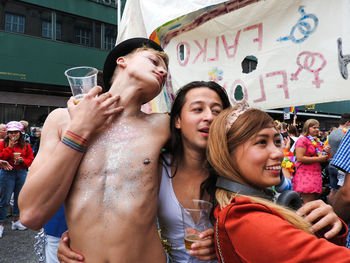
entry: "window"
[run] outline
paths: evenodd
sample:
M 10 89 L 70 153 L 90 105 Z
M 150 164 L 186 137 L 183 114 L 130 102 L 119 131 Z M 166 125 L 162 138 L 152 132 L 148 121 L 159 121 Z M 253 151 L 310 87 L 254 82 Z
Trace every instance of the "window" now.
M 57 40 L 61 40 L 62 39 L 61 34 L 62 30 L 61 29 L 62 27 L 60 23 L 56 23 L 56 38 Z
M 104 49 L 106 50 L 110 50 L 114 48 L 116 40 L 116 38 L 112 37 L 105 36 L 105 44 Z
M 20 15 L 10 14 L 12 13 L 6 13 L 5 16 L 5 30 L 8 31 L 20 33 L 24 33 L 25 29 L 25 17 Z
M 42 24 L 42 37 L 49 38 L 53 37 L 52 36 L 52 26 L 51 22 L 45 21 L 43 21 Z M 57 23 L 56 24 L 56 38 L 57 40 L 61 40 L 61 24 Z
M 105 32 L 104 37 L 105 35 L 104 44 L 104 49 L 107 50 L 112 50 L 115 45 L 117 34 L 117 27 L 115 26 L 105 25 Z
M 87 29 L 79 28 L 77 29 L 76 30 L 76 42 L 79 44 L 86 46 L 90 46 L 91 44 L 91 31 Z
M 51 38 L 52 34 L 51 30 L 52 32 L 52 29 L 51 22 L 43 21 L 42 24 L 42 36 L 47 38 Z

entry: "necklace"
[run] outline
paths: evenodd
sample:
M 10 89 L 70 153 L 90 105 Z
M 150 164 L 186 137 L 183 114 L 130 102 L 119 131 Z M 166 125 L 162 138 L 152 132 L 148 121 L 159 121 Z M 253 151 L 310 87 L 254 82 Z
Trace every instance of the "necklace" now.
M 307 137 L 310 141 L 311 143 L 314 147 L 316 151 L 317 156 L 321 155 L 322 151 L 323 151 L 324 145 L 320 140 L 319 138 L 310 136 L 309 134 Z

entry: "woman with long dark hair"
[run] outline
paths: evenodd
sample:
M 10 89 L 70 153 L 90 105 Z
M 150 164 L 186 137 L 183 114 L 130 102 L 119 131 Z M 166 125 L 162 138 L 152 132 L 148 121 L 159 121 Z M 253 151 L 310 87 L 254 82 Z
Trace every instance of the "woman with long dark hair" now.
M 31 164 L 34 158 L 32 149 L 30 145 L 24 141 L 24 137 L 22 133 L 23 129 L 23 125 L 20 122 L 12 121 L 6 124 L 7 135 L 4 141 L 0 142 L 0 159 L 5 160 L 11 166 L 6 168 L 0 169 L 0 238 L 2 236 L 8 208 L 12 193 L 14 193 L 14 202 L 12 214 L 13 213 L 12 230 L 25 230 L 26 228 L 21 223 L 19 219 L 18 196 L 26 179 L 27 171 Z
M 215 191 L 215 183 L 212 183 L 212 177 L 210 177 L 206 159 L 206 149 L 211 123 L 222 110 L 231 106 L 225 90 L 221 86 L 214 82 L 195 81 L 186 85 L 179 90 L 171 109 L 170 120 L 171 137 L 166 151 L 163 155 L 164 159 L 159 195 L 158 206 L 158 218 L 162 236 L 167 242 L 172 258 L 174 262 L 188 262 L 189 256 L 185 249 L 184 242 L 183 222 L 182 221 L 180 203 L 185 200 L 200 199 L 212 202 L 210 190 Z M 213 246 L 213 228 L 202 233 L 202 241 L 192 245 L 190 254 L 201 260 L 210 260 L 215 259 L 215 252 Z

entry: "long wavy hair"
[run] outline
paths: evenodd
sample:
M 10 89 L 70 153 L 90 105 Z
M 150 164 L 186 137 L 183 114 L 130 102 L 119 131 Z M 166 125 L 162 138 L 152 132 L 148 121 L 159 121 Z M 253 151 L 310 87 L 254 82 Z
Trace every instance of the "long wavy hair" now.
M 228 109 L 219 114 L 214 120 L 210 128 L 207 151 L 208 160 L 213 170 L 220 176 L 239 183 L 253 187 L 241 174 L 238 167 L 237 162 L 231 155 L 239 145 L 241 145 L 264 128 L 269 128 L 274 127 L 274 120 L 266 113 L 257 109 L 249 109 L 237 118 L 227 132 L 227 120 L 229 115 L 237 109 L 235 108 Z M 311 233 L 309 229 L 310 225 L 303 218 L 299 216 L 292 210 L 274 203 L 266 199 L 252 196 L 248 196 L 253 202 L 257 202 L 265 204 L 279 212 L 287 221 L 306 232 Z M 243 196 L 243 195 L 217 188 L 215 195 L 216 199 L 221 208 L 223 208 L 230 204 L 232 200 L 235 196 Z
M 181 130 L 176 128 L 175 125 L 176 120 L 181 114 L 182 109 L 186 101 L 186 94 L 192 89 L 205 87 L 216 92 L 221 100 L 223 110 L 231 106 L 228 96 L 224 88 L 215 82 L 211 81 L 194 81 L 187 84 L 178 90 L 176 97 L 172 105 L 172 108 L 170 114 L 170 126 L 171 136 L 165 148 L 166 149 L 166 153 L 170 153 L 172 157 L 170 165 L 175 167 L 175 173 L 172 175 L 167 175 L 173 178 L 176 174 L 177 168 L 181 164 L 184 153 L 183 140 L 182 142 Z M 200 196 L 201 198 L 206 191 L 211 197 L 215 191 L 216 176 L 211 174 L 206 180 L 202 182 L 200 192 Z M 215 197 L 211 200 L 215 204 Z

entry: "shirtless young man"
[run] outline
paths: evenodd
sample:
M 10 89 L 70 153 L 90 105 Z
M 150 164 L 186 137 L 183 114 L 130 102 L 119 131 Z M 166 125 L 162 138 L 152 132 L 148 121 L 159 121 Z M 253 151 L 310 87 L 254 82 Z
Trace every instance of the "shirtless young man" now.
M 85 257 L 86 262 L 165 263 L 166 259 L 157 231 L 155 223 L 158 191 L 158 160 L 161 149 L 169 137 L 168 116 L 164 114 L 145 114 L 140 111 L 141 105 L 155 97 L 160 92 L 167 73 L 167 56 L 157 44 L 147 39 L 137 38 L 122 42 L 111 51 L 105 62 L 104 71 L 105 87 L 112 83 L 108 92 L 96 97 L 101 88 L 96 87 L 76 106 L 71 98 L 68 102 L 69 111 L 62 109 L 54 110 L 48 117 L 44 125 L 39 152 L 31 168 L 20 196 L 21 222 L 32 229 L 39 229 L 59 208 L 65 201 L 66 217 L 70 235 L 72 249 L 81 252 Z M 68 131 L 86 139 L 89 145 L 84 155 L 61 142 L 62 137 L 71 135 Z M 116 94 L 121 95 L 118 104 L 124 109 L 114 106 L 119 98 Z M 152 49 L 144 49 L 145 44 Z

